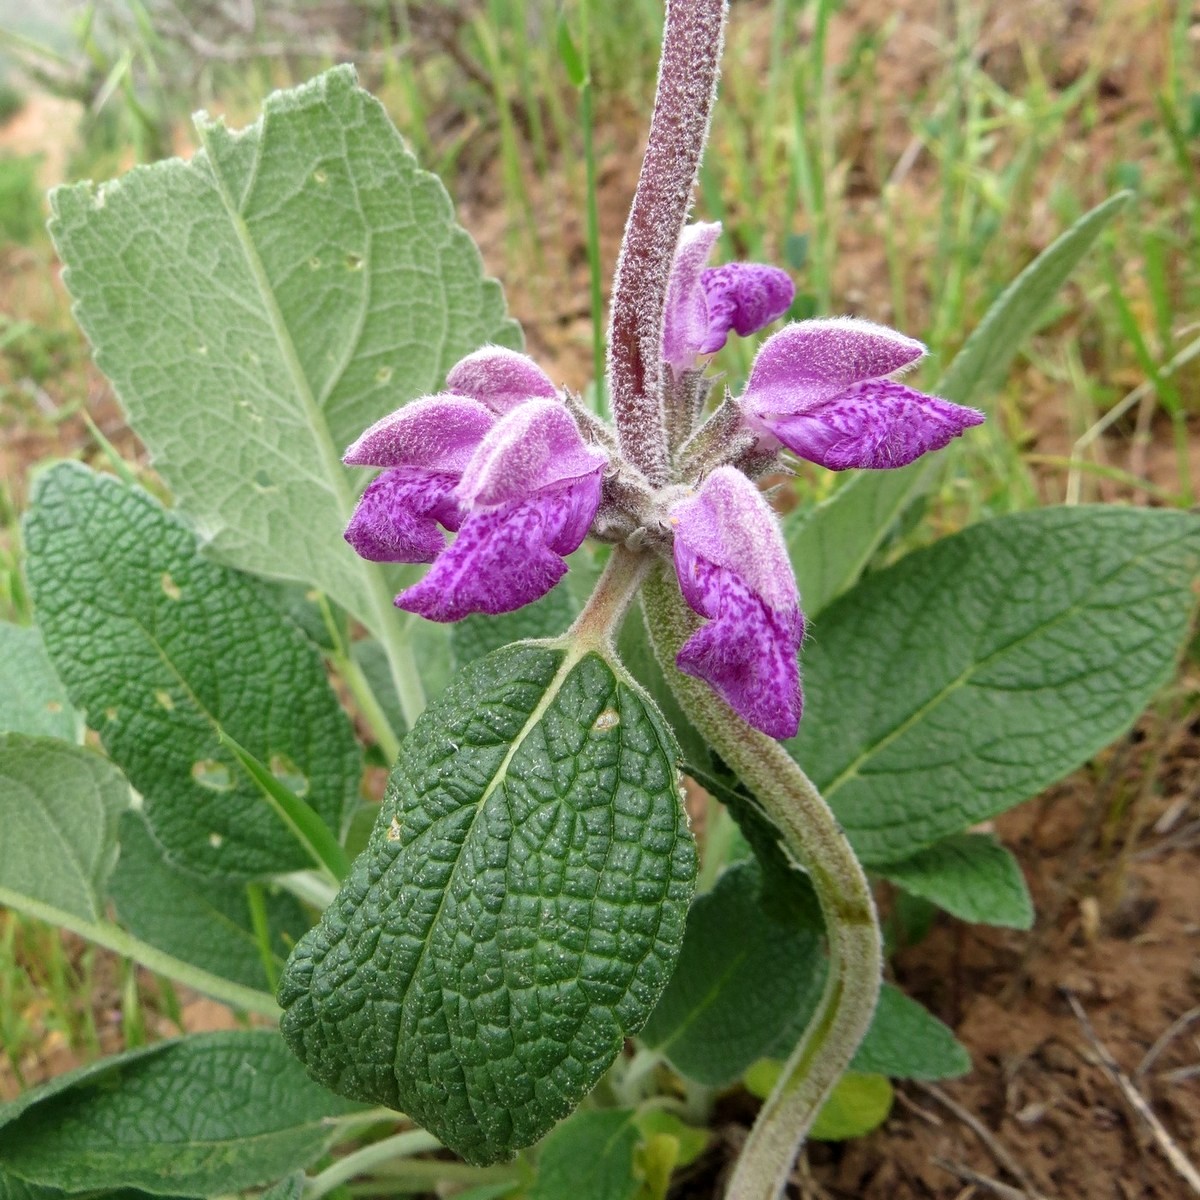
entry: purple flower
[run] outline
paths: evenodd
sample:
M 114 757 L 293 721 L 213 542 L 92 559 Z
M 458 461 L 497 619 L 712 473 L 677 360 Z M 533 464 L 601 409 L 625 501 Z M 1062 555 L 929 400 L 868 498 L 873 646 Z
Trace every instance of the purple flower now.
M 967 428 L 983 422 L 982 412 L 915 391 L 890 377 L 917 362 L 926 353 L 922 344 L 884 327 L 856 319 L 836 318 L 795 322 L 766 340 L 756 357 L 745 393 L 739 401 L 746 422 L 773 445 L 779 442 L 803 458 L 831 469 L 903 467 L 930 450 L 942 448 Z
M 680 237 L 668 285 L 664 312 L 663 357 L 676 374 L 695 369 L 698 357 L 721 350 L 731 329 L 741 337 L 754 333 L 784 314 L 793 302 L 794 285 L 782 269 L 760 264 L 732 263 L 708 270 L 704 267 L 721 232 L 720 223 L 699 223 L 687 226 Z
M 736 468 L 722 465 L 703 481 L 696 493 L 674 507 L 670 516 L 675 527 L 674 560 L 682 595 L 692 609 L 709 620 L 681 647 L 675 663 L 681 671 L 705 680 L 746 722 L 772 737 L 783 738 L 795 735 L 803 706 L 797 658 L 804 627 L 796 586 L 777 520 L 758 488 Z
M 585 442 L 546 376 L 527 357 L 491 347 L 459 362 L 446 381 L 458 391 L 417 399 L 372 426 L 346 451 L 345 463 L 389 468 L 365 489 L 344 536 L 361 556 L 376 561 L 434 563 L 422 581 L 396 597 L 397 606 L 438 621 L 453 621 L 475 612 L 505 613 L 540 598 L 556 584 L 566 569 L 563 556 L 576 550 L 586 535 L 599 505 L 606 454 Z M 459 535 L 449 547 L 438 525 Z

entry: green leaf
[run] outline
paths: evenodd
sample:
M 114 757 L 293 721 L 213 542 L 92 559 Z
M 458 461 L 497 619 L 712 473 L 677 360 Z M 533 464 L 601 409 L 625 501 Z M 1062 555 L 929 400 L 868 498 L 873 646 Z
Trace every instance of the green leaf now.
M 925 1007 L 890 984 L 885 983 L 870 1027 L 851 1064 L 853 1069 L 863 1072 L 884 1074 L 894 1078 L 931 1080 L 957 1077 L 967 1073 L 971 1066 L 969 1054 L 946 1025 L 931 1014 Z
M 455 360 L 486 342 L 519 345 L 519 328 L 505 316 L 500 287 L 484 276 L 479 251 L 456 223 L 441 181 L 419 169 L 378 102 L 356 87 L 352 67 L 339 67 L 300 87 L 268 97 L 260 122 L 237 134 L 204 116 L 196 123 L 203 148 L 192 158 L 139 167 L 111 185 L 74 185 L 53 192 L 51 229 L 80 321 L 159 473 L 223 561 L 247 570 L 314 585 L 380 634 L 393 615 L 378 569 L 356 557 L 341 537 L 361 477 L 340 465 L 341 452 L 368 425 L 413 396 L 437 390 Z
M 933 1080 L 958 1077 L 970 1071 L 970 1057 L 951 1030 L 919 1004 L 892 985 L 884 983 L 870 1028 L 851 1062 L 851 1069 L 860 1073 L 879 1074 L 899 1079 Z M 789 1056 L 812 1017 L 817 997 L 823 987 L 827 967 L 823 957 L 819 967 L 819 986 L 810 990 L 796 1010 L 787 1030 L 768 1048 L 767 1056 L 750 1065 L 743 1078 L 747 1090 L 764 1100 L 778 1079 L 784 1059 Z
M 989 835 L 965 834 L 946 838 L 904 860 L 876 866 L 875 872 L 912 894 L 932 902 L 962 920 L 1021 929 L 1031 929 L 1034 917 L 1033 903 L 1019 865 L 1007 849 Z
M 357 1110 L 356 1106 L 329 1094 L 309 1080 L 273 1030 L 195 1035 L 120 1055 L 64 1075 L 0 1108 L 0 1167 L 29 1181 L 73 1191 L 131 1187 L 157 1194 L 213 1195 L 265 1184 L 318 1158 L 338 1135 L 328 1119 Z
M 300 1200 L 306 1179 L 305 1173 L 301 1171 L 296 1171 L 287 1176 L 262 1193 L 260 1200 Z
M 1132 192 L 1117 193 L 1088 212 L 1063 233 L 1000 294 L 953 361 L 934 391 L 959 404 L 970 404 L 1001 377 L 1029 335 L 1036 330 L 1063 285 L 1102 232 L 1132 199 Z
M 698 770 L 689 761 L 684 768 L 703 787 L 729 810 L 745 842 L 757 861 L 761 874 L 761 889 L 758 902 L 766 915 L 785 925 L 802 929 L 821 929 L 823 924 L 819 901 L 807 872 L 795 864 L 785 850 L 783 836 L 746 790 L 734 780 Z
M 252 924 L 245 884 L 196 877 L 169 865 L 139 814 L 131 812 L 122 817 L 120 828 L 120 858 L 107 886 L 122 924 L 138 937 L 180 959 L 248 987 L 271 990 Z M 290 895 L 272 888 L 265 900 L 273 952 L 280 969 L 293 945 L 311 925 L 302 906 Z
M 471 1162 L 493 1162 L 538 1139 L 586 1094 L 648 1015 L 674 966 L 694 878 L 696 855 L 679 799 L 674 744 L 657 714 L 602 656 L 527 642 L 503 649 L 466 667 L 443 696 L 426 710 L 403 743 L 371 841 L 317 928 L 300 941 L 279 989 L 285 1038 L 317 1079 L 349 1095 L 402 1109 Z
M 837 1083 L 819 1112 L 810 1130 L 809 1137 L 818 1141 L 840 1141 L 863 1136 L 881 1125 L 890 1113 L 894 1098 L 894 1090 L 885 1076 L 847 1072 Z
M 610 1109 L 578 1112 L 545 1139 L 538 1160 L 538 1175 L 529 1195 L 529 1200 L 631 1200 L 641 1186 L 634 1172 L 634 1152 L 640 1137 L 632 1110 Z
M 785 539 L 796 571 L 806 614 L 810 620 L 857 580 L 883 541 L 892 524 L 937 469 L 936 460 L 922 461 L 900 470 L 858 472 L 821 505 L 793 510 L 784 521 Z M 1126 204 L 1131 194 L 1121 192 L 1084 215 L 1033 261 L 993 303 L 932 392 L 963 405 L 979 404 L 987 388 L 997 381 L 1038 325 L 1064 283 L 1104 229 Z
M 569 82 L 574 88 L 581 88 L 587 81 L 587 70 L 571 33 L 565 11 L 559 10 L 556 26 L 556 31 L 558 52 Z
M 0 621 L 0 733 L 9 732 L 55 737 L 70 742 L 78 741 L 83 723 L 71 706 L 65 690 L 48 657 L 39 630 Z
M 60 464 L 40 476 L 26 521 L 27 571 L 47 649 L 73 699 L 143 798 L 149 827 L 175 863 L 199 872 L 242 876 L 281 872 L 311 865 L 307 856 L 222 739 L 231 736 L 303 799 L 335 834 L 357 802 L 361 762 L 351 726 L 328 683 L 319 654 L 301 633 L 263 598 L 258 582 L 204 559 L 190 530 L 146 494 L 75 464 Z
M 1157 690 L 1169 680 L 1196 601 L 1191 588 L 1200 569 L 1200 519 L 1188 512 L 1096 507 L 1049 509 L 1003 517 L 968 529 L 871 576 L 820 617 L 804 659 L 808 704 L 798 737 L 786 744 L 829 801 L 860 857 L 871 864 L 894 862 L 1034 794 L 1081 764 L 1130 726 Z
M 641 1036 L 646 1045 L 665 1054 L 680 1072 L 702 1084 L 719 1087 L 730 1083 L 777 1041 L 816 979 L 811 1001 L 815 1005 L 826 965 L 820 951 L 821 928 L 796 929 L 767 918 L 759 904 L 760 871 L 754 862 L 743 862 L 725 870 L 711 892 L 697 897 L 689 913 L 679 964 Z
M 635 1117 L 636 1124 L 643 1139 L 661 1136 L 670 1136 L 677 1144 L 675 1160 L 677 1166 L 684 1167 L 696 1161 L 706 1150 L 711 1140 L 710 1131 L 686 1123 L 672 1113 L 660 1107 L 647 1107 L 640 1110 Z
M 551 638 L 565 633 L 579 611 L 567 586 L 557 586 L 538 601 L 510 613 L 494 616 L 480 614 L 469 616 L 451 626 L 451 638 L 455 660 L 462 666 L 515 641 L 530 639 Z
M 120 815 L 130 804 L 130 788 L 122 773 L 95 752 L 52 738 L 2 733 L 0 743 L 0 887 L 91 922 L 103 916 L 105 886 L 117 856 L 116 832 Z

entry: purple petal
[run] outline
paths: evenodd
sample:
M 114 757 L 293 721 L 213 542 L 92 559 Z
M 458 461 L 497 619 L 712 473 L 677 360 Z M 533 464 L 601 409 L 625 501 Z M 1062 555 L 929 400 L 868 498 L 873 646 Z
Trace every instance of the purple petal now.
M 735 468 L 724 465 L 707 476 L 696 493 L 673 507 L 671 514 L 677 548 L 682 543 L 692 553 L 743 578 L 749 587 L 772 607 L 784 612 L 798 604 L 794 575 L 774 512 L 756 485 Z M 690 605 L 701 611 L 684 590 Z M 681 574 L 681 586 L 686 586 Z
M 742 402 L 748 412 L 764 415 L 793 414 L 854 384 L 890 375 L 918 361 L 926 352 L 921 343 L 881 326 L 855 319 L 839 318 L 792 323 L 765 341 L 755 360 Z
M 376 562 L 432 562 L 445 547 L 445 539 L 436 522 L 452 530 L 458 527 L 462 515 L 451 494 L 458 481 L 455 474 L 426 472 L 419 468 L 399 467 L 385 472 L 369 484 L 360 499 L 344 535 L 360 557 Z
M 476 399 L 501 416 L 531 398 L 557 398 L 557 392 L 551 380 L 533 360 L 526 355 L 501 347 L 487 346 L 461 359 L 447 375 L 447 390 L 459 395 Z
M 797 657 L 803 634 L 803 619 L 797 607 L 782 613 L 769 606 L 733 572 L 686 552 L 676 540 L 676 568 L 690 605 L 710 620 L 688 639 L 677 655 L 676 664 L 681 671 L 704 680 L 749 724 L 771 737 L 784 738 L 796 735 L 803 705 Z
M 663 358 L 677 371 L 693 369 L 700 345 L 708 338 L 708 311 L 701 279 L 706 263 L 721 232 L 721 223 L 695 223 L 684 228 L 680 236 L 668 284 L 664 311 Z
M 566 563 L 548 544 L 556 529 L 547 509 L 554 501 L 538 497 L 470 514 L 453 542 L 439 557 L 422 581 L 395 598 L 396 606 L 438 622 L 457 621 L 473 613 L 498 614 L 515 610 L 545 595 L 567 571 Z
M 885 469 L 903 467 L 929 451 L 940 449 L 967 429 L 984 421 L 982 412 L 915 391 L 895 381 L 879 379 L 862 383 L 795 414 L 757 419 L 757 423 L 799 456 L 835 471 L 851 468 Z
M 706 680 L 747 722 L 773 737 L 791 737 L 797 730 L 802 702 L 796 658 L 804 627 L 795 582 L 776 518 L 756 486 L 733 467 L 720 467 L 704 480 L 697 493 L 677 505 L 671 514 L 675 529 L 674 558 L 681 591 L 686 602 L 709 621 L 687 640 L 677 658 L 678 669 Z
M 533 399 L 519 406 L 500 419 L 482 442 L 464 471 L 458 494 L 460 501 L 469 507 L 490 506 L 518 501 L 538 492 L 590 476 L 598 479 L 607 462 L 607 456 L 598 448 L 584 442 L 572 417 L 561 403 L 545 399 Z
M 460 473 L 482 439 L 495 422 L 495 417 L 486 407 L 474 400 L 455 395 L 439 394 L 414 400 L 374 424 L 361 435 L 345 453 L 343 460 L 346 465 L 396 467 L 405 465 L 424 467 L 430 470 Z
M 794 285 L 785 271 L 772 266 L 749 263 L 731 263 L 701 272 L 700 282 L 707 304 L 708 333 L 699 347 L 700 354 L 714 353 L 724 347 L 730 329 L 744 337 L 757 332 L 786 313 L 794 298 Z

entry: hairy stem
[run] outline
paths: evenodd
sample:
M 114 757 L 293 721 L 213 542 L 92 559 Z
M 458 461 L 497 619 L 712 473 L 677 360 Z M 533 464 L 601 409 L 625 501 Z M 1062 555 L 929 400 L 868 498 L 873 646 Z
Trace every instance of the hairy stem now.
M 610 651 L 624 614 L 636 594 L 648 569 L 654 560 L 650 554 L 634 552 L 619 545 L 614 548 L 596 585 L 583 610 L 565 636 L 565 640 L 575 644 L 593 644 L 604 651 Z
M 698 624 L 668 572 L 661 568 L 650 575 L 642 594 L 652 642 L 678 699 L 688 717 L 747 786 L 779 832 L 783 847 L 792 860 L 808 872 L 821 905 L 829 939 L 830 967 L 825 991 L 808 1028 L 786 1063 L 777 1086 L 764 1105 L 740 1157 L 725 1200 L 774 1200 L 781 1195 L 795 1158 L 816 1115 L 865 1035 L 877 1002 L 882 966 L 879 926 L 868 882 L 836 819 L 811 781 L 778 743 L 750 727 L 700 681 L 676 671 L 672 665 L 679 648 Z
M 305 1183 L 302 1194 L 303 1200 L 318 1200 L 355 1177 L 377 1168 L 397 1158 L 405 1158 L 415 1154 L 440 1148 L 441 1142 L 433 1135 L 418 1129 L 405 1131 L 363 1147 L 345 1156 Z
M 662 339 L 666 291 L 678 239 L 684 225 L 707 134 L 715 93 L 727 0 L 668 0 L 659 77 L 648 143 L 626 227 L 613 286 L 608 365 L 610 399 L 624 456 L 638 467 L 652 484 L 664 485 L 669 479 L 669 457 L 663 411 Z

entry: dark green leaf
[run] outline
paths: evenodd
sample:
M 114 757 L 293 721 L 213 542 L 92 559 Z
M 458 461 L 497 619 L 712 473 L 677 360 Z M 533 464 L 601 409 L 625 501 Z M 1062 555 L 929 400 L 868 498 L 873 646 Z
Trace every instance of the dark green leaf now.
M 180 959 L 248 987 L 271 990 L 273 983 L 267 977 L 252 925 L 245 883 L 196 877 L 169 864 L 138 813 L 125 813 L 120 826 L 120 858 L 107 886 L 122 924 L 138 937 Z M 297 940 L 311 926 L 302 906 L 291 895 L 272 888 L 265 899 L 274 955 L 280 968 Z
M 273 1030 L 196 1035 L 114 1057 L 63 1076 L 0 1109 L 0 1167 L 22 1178 L 71 1191 L 132 1187 L 158 1194 L 212 1195 L 265 1184 L 318 1158 L 337 1135 L 327 1120 L 357 1108 L 312 1084 Z
M 642 1041 L 665 1054 L 680 1072 L 705 1085 L 720 1086 L 733 1082 L 756 1059 L 765 1054 L 791 1023 L 793 1014 L 816 979 L 815 1003 L 826 966 L 820 951 L 821 927 L 804 929 L 782 925 L 765 916 L 759 904 L 760 872 L 750 861 L 726 869 L 711 892 L 698 897 L 690 910 L 678 967 L 642 1034 Z
M 639 1133 L 632 1110 L 610 1109 L 579 1112 L 561 1125 L 546 1139 L 539 1156 L 537 1178 L 530 1192 L 530 1200 L 631 1200 L 640 1188 L 634 1173 L 634 1152 L 639 1140 Z
M 192 870 L 237 875 L 275 873 L 311 865 L 307 856 L 221 739 L 227 733 L 307 802 L 331 830 L 339 834 L 358 797 L 360 755 L 349 723 L 328 683 L 319 654 L 300 632 L 264 599 L 257 582 L 202 558 L 192 532 L 148 495 L 74 464 L 61 464 L 40 477 L 26 525 L 27 569 L 46 646 L 71 696 L 144 799 L 150 828 L 172 859 Z
M 872 1023 L 851 1064 L 854 1070 L 888 1075 L 894 1078 L 931 1080 L 961 1076 L 970 1070 L 970 1057 L 949 1028 L 918 1003 L 890 984 L 884 984 Z
M 1158 688 L 1170 680 L 1194 605 L 1193 583 L 1200 570 L 1200 518 L 1180 511 L 1083 507 L 1040 510 L 1001 518 L 968 529 L 871 576 L 819 618 L 804 659 L 808 704 L 798 737 L 786 744 L 829 801 L 860 856 L 868 863 L 894 862 L 1028 797 L 1076 767 L 1129 727 Z
M 130 802 L 129 784 L 115 767 L 95 752 L 49 737 L 0 734 L 0 888 L 92 922 L 103 917 L 105 886 L 116 859 L 118 821 Z
M 1010 853 L 989 835 L 964 834 L 946 838 L 904 860 L 876 866 L 876 872 L 912 894 L 930 901 L 962 920 L 1023 929 L 1031 928 L 1034 917 L 1032 900 L 1019 865 Z
M 493 1162 L 538 1139 L 588 1092 L 651 1010 L 675 963 L 695 870 L 695 852 L 679 799 L 673 740 L 657 714 L 599 655 L 522 643 L 471 663 L 419 720 L 403 744 L 371 841 L 318 927 L 303 939 L 290 961 L 280 992 L 285 1037 L 315 1077 L 346 1094 L 403 1109 L 470 1161 Z
M 83 723 L 71 706 L 66 691 L 54 670 L 37 629 L 0 621 L 0 733 L 10 732 L 53 737 L 72 742 L 77 741 Z

